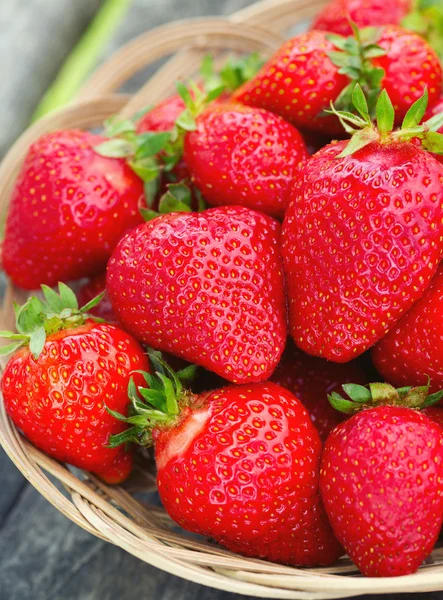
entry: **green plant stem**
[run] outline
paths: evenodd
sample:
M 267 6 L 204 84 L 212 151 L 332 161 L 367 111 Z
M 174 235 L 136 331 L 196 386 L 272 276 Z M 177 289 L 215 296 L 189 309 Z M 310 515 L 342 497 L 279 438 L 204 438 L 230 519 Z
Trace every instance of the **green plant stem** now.
M 105 0 L 87 29 L 62 66 L 54 81 L 43 97 L 32 117 L 32 122 L 40 118 L 46 114 L 68 103 L 76 94 L 82 84 L 94 67 L 101 53 L 117 28 L 130 5 L 133 0 Z

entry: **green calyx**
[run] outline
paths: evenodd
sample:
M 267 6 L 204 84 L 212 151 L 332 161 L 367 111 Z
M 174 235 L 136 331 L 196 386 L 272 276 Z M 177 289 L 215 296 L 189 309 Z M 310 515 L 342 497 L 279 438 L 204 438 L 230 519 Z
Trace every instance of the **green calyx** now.
M 443 60 L 443 3 L 439 0 L 416 0 L 412 11 L 402 20 L 401 24 L 404 28 L 414 31 L 426 39 Z
M 193 364 L 175 373 L 163 359 L 161 353 L 151 349 L 147 352 L 154 372 L 134 371 L 144 377 L 147 387 L 137 386 L 132 376 L 128 386 L 128 396 L 130 401 L 128 418 L 106 407 L 107 411 L 116 419 L 132 426 L 118 434 L 111 436 L 108 445 L 113 448 L 125 443 L 136 443 L 143 446 L 149 446 L 153 444 L 152 432 L 155 428 L 171 426 L 177 421 L 183 408 L 189 405 L 192 398 L 191 392 L 185 387 L 194 379 L 197 367 Z
M 206 205 L 199 190 L 190 188 L 183 180 L 179 183 L 172 183 L 167 185 L 167 190 L 160 199 L 157 211 L 150 208 L 140 208 L 140 212 L 145 221 L 149 221 L 161 215 L 176 212 L 193 212 L 191 211 L 201 212 L 206 209 Z M 193 193 L 196 200 L 197 201 L 193 202 Z
M 179 115 L 173 128 L 169 131 L 137 133 L 137 121 L 153 107 L 148 108 L 138 113 L 131 119 L 111 118 L 104 122 L 105 134 L 109 139 L 93 148 L 100 155 L 113 158 L 124 158 L 132 170 L 144 181 L 145 193 L 148 209 L 152 207 L 160 186 L 160 175 L 165 174 L 168 180 L 174 183 L 172 170 L 182 158 L 185 133 L 196 130 L 196 117 L 225 90 L 233 91 L 256 74 L 263 62 L 257 53 L 253 53 L 241 58 L 229 57 L 219 71 L 215 70 L 213 58 L 208 55 L 203 59 L 200 72 L 204 84 L 200 86 L 191 81 L 186 85 L 180 81 L 176 83 L 177 90 L 185 105 L 183 112 Z
M 211 90 L 223 87 L 226 91 L 233 92 L 246 82 L 253 78 L 264 64 L 264 61 L 258 53 L 252 53 L 242 57 L 238 57 L 230 56 L 218 72 L 216 69 L 212 55 L 206 55 L 203 59 L 200 69 L 200 74 L 204 83 L 204 87 L 207 92 Z
M 367 99 L 360 85 L 356 84 L 352 93 L 352 103 L 358 114 L 338 110 L 332 105 L 328 113 L 338 117 L 346 132 L 352 136 L 345 148 L 338 156 L 339 158 L 348 156 L 363 148 L 373 142 L 388 143 L 399 141 L 407 142 L 413 139 L 419 139 L 423 148 L 428 151 L 438 154 L 443 154 L 443 135 L 437 132 L 443 125 L 443 113 L 436 115 L 427 121 L 422 122 L 428 103 L 428 93 L 426 88 L 422 97 L 417 100 L 409 109 L 403 120 L 401 127 L 394 131 L 395 113 L 394 108 L 387 92 L 383 89 L 377 99 L 375 110 L 376 117 L 375 122 L 371 119 Z
M 334 103 L 338 110 L 349 110 L 352 106 L 352 97 L 354 89 L 358 83 L 366 95 L 371 115 L 375 105 L 376 99 L 381 90 L 381 83 L 385 73 L 384 69 L 373 65 L 372 59 L 385 55 L 386 51 L 377 44 L 380 34 L 380 29 L 373 27 L 359 29 L 356 24 L 350 21 L 353 32 L 353 36 L 345 37 L 333 34 L 327 36 L 337 49 L 328 54 L 329 58 L 339 69 L 339 73 L 345 75 L 350 79 L 350 83 L 345 87 Z
M 429 380 L 426 385 L 414 387 L 405 387 L 396 389 L 388 383 L 372 383 L 367 386 L 349 383 L 341 386 L 349 399 L 345 398 L 336 392 L 332 392 L 328 397 L 330 404 L 337 410 L 346 414 L 352 414 L 368 408 L 379 406 L 399 406 L 416 409 L 422 409 L 433 405 L 440 401 L 443 396 L 443 390 L 429 395 Z
M 41 286 L 44 298 L 43 300 L 35 296 L 31 297 L 21 306 L 14 303 L 17 333 L 9 331 L 0 331 L 0 337 L 11 340 L 11 343 L 0 347 L 0 355 L 6 355 L 16 351 L 22 346 L 28 346 L 35 359 L 41 354 L 48 336 L 62 330 L 79 327 L 85 323 L 88 318 L 92 318 L 99 323 L 103 320 L 88 315 L 88 311 L 99 303 L 103 297 L 103 293 L 94 298 L 83 307 L 79 308 L 77 299 L 73 291 L 63 283 L 58 283 L 58 293 L 46 285 Z
M 162 173 L 170 173 L 181 159 L 183 154 L 183 144 L 186 133 L 196 129 L 196 117 L 204 110 L 207 105 L 218 97 L 223 91 L 225 87 L 220 87 L 207 92 L 199 88 L 194 82 L 190 82 L 188 87 L 181 82 L 176 82 L 177 91 L 185 103 L 185 109 L 178 117 L 174 127 L 169 131 L 136 133 L 136 122 L 142 117 L 140 113 L 132 119 L 120 120 L 114 117 L 104 123 L 106 136 L 110 139 L 93 148 L 97 153 L 105 157 L 120 158 L 125 158 L 129 166 L 144 183 L 145 187 L 145 194 L 148 208 L 152 207 L 154 201 L 160 185 L 160 177 Z

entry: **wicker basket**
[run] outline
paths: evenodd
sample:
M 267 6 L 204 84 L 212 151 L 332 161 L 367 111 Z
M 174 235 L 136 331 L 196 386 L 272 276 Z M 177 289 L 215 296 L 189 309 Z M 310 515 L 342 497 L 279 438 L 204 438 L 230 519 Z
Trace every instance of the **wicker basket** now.
M 370 593 L 421 592 L 443 590 L 443 549 L 436 548 L 427 563 L 415 574 L 406 577 L 370 579 L 361 576 L 346 557 L 330 568 L 298 569 L 240 557 L 204 541 L 197 541 L 180 533 L 163 510 L 135 499 L 131 494 L 138 488 L 155 489 L 155 477 L 144 469 L 126 487 L 109 487 L 88 473 L 79 476 L 38 451 L 17 432 L 0 404 L 0 443 L 22 473 L 42 495 L 67 517 L 92 534 L 116 545 L 144 561 L 180 577 L 209 586 L 237 593 L 266 598 L 318 599 L 346 597 Z M 29 144 L 44 132 L 65 127 L 91 128 L 100 125 L 105 118 L 117 113 L 130 116 L 143 107 L 162 99 L 173 91 L 176 78 L 194 75 L 204 53 L 209 51 L 220 58 L 228 51 L 258 51 L 265 55 L 277 49 L 288 29 L 313 16 L 328 0 L 265 0 L 232 15 L 229 19 L 211 18 L 183 21 L 158 28 L 136 39 L 121 49 L 92 75 L 75 103 L 40 120 L 27 130 L 12 147 L 0 167 L 0 213 L 6 212 L 13 183 Z M 115 93 L 130 77 L 149 64 L 173 55 L 134 96 Z M 9 285 L 0 319 L 0 329 L 12 328 L 14 319 L 11 300 L 24 301 L 24 292 Z M 65 495 L 52 483 L 47 474 L 60 481 L 66 490 Z

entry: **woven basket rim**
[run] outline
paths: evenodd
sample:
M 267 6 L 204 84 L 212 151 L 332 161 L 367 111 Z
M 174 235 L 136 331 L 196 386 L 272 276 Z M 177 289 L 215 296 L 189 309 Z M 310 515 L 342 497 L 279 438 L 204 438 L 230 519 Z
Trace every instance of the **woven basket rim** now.
M 363 577 L 346 557 L 330 568 L 294 568 L 239 556 L 204 541 L 196 541 L 171 530 L 172 522 L 163 510 L 136 501 L 125 487 L 106 485 L 90 474 L 79 475 L 40 452 L 21 436 L 6 414 L 4 407 L 0 401 L 0 445 L 25 477 L 55 508 L 88 532 L 123 549 L 143 561 L 182 578 L 214 588 L 254 597 L 309 600 L 347 597 L 371 593 L 429 592 L 443 590 L 443 548 L 437 546 L 427 563 L 415 575 L 376 579 Z M 125 45 L 99 67 L 85 84 L 76 101 L 36 122 L 24 132 L 12 146 L 0 166 L 0 212 L 6 211 L 14 181 L 30 143 L 45 132 L 64 127 L 93 128 L 113 114 L 130 115 L 146 105 L 160 100 L 173 91 L 173 81 L 180 76 L 187 77 L 195 72 L 208 45 L 220 50 L 273 52 L 282 41 L 282 31 L 313 14 L 329 0 L 263 0 L 227 17 L 209 17 L 169 23 L 146 33 Z M 138 71 L 158 59 L 174 54 L 134 96 L 118 93 L 118 89 Z M 22 303 L 27 294 L 9 284 L 0 314 L 1 329 L 10 329 L 13 325 L 12 299 Z M 140 473 L 143 489 L 155 487 L 154 476 Z M 66 490 L 65 495 L 52 483 L 49 475 L 61 482 Z

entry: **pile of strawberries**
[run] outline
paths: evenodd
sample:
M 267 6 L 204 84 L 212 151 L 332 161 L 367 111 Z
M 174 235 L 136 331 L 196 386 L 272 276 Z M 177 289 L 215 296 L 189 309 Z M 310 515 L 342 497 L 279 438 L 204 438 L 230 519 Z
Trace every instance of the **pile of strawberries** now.
M 2 389 L 7 412 L 26 437 L 52 457 L 95 473 L 109 483 L 120 483 L 130 475 L 136 445 L 154 446 L 159 494 L 169 515 L 184 528 L 209 537 L 236 553 L 297 566 L 330 565 L 346 552 L 366 576 L 392 576 L 413 573 L 433 550 L 443 519 L 443 409 L 438 407 L 443 382 L 443 71 L 438 52 L 443 46 L 439 23 L 443 22 L 441 2 L 413 3 L 408 0 L 332 0 L 309 31 L 286 42 L 264 65 L 258 56 L 229 60 L 219 73 L 206 57 L 200 83 L 177 83 L 178 94 L 130 120 L 109 119 L 101 136 L 76 129 L 44 134 L 30 148 L 13 191 L 3 243 L 3 267 L 16 286 L 42 292 L 16 308 L 16 332 L 0 332 L 9 341 L 1 352 L 13 353 L 3 373 Z

